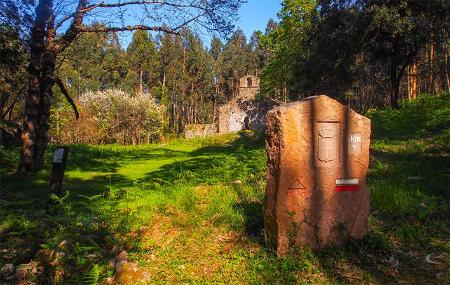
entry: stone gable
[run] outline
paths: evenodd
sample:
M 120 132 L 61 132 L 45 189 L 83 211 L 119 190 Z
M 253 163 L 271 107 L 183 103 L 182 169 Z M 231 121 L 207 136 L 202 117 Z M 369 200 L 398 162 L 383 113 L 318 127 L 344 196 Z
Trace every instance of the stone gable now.
M 265 118 L 268 111 L 273 107 L 277 105 L 273 100 L 267 99 L 255 99 L 260 87 L 260 80 L 257 76 L 251 75 L 247 75 L 240 78 L 239 95 L 223 106 L 219 107 L 219 133 L 224 133 L 237 132 L 243 130 L 264 130 L 265 126 Z
M 265 128 L 266 115 L 269 110 L 279 104 L 273 100 L 266 98 L 256 99 L 260 86 L 260 80 L 257 76 L 251 75 L 247 75 L 240 78 L 240 83 L 238 95 L 227 103 L 219 107 L 219 113 L 217 127 L 215 128 L 211 125 L 186 125 L 185 138 L 191 138 L 212 135 L 218 132 L 212 132 L 216 128 L 220 134 L 226 133 L 237 132 L 244 130 L 259 130 L 263 131 Z

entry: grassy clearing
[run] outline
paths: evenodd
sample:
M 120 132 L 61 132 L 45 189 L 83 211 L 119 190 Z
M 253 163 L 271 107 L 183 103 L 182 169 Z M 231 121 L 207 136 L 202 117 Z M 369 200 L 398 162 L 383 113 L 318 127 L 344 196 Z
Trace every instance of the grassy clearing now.
M 2 148 L 0 207 L 0 268 L 5 264 L 19 265 L 33 260 L 46 267 L 44 274 L 27 276 L 28 280 L 42 284 L 57 283 L 75 284 L 103 282 L 115 275 L 109 264 L 120 249 L 126 250 L 131 260 L 137 262 L 141 271 L 150 276 L 148 284 L 212 284 L 379 284 L 408 282 L 418 284 L 444 284 L 450 280 L 449 169 L 449 116 L 442 115 L 450 110 L 449 96 L 435 99 L 425 98 L 407 106 L 401 111 L 379 111 L 368 114 L 373 118 L 374 132 L 369 178 L 372 200 L 369 235 L 361 241 L 350 241 L 344 248 L 330 248 L 320 253 L 298 251 L 279 259 L 265 246 L 262 228 L 262 206 L 264 197 L 266 156 L 264 151 L 262 135 L 246 133 L 190 141 L 176 140 L 166 145 L 151 145 L 135 147 L 107 146 L 72 146 L 64 184 L 67 194 L 46 210 L 47 171 L 21 181 L 10 175 L 17 161 L 16 153 Z M 432 253 L 433 264 L 425 262 L 425 256 Z M 415 114 L 412 124 L 402 121 Z M 405 131 L 406 126 L 413 128 L 410 133 Z M 117 283 L 125 277 L 115 276 Z M 126 277 L 138 278 L 138 273 Z

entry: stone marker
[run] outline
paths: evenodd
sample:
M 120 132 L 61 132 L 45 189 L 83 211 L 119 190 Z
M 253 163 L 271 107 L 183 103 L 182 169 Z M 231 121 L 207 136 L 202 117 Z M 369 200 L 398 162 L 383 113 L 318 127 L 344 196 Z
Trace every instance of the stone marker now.
M 371 121 L 327 96 L 322 95 L 307 98 L 303 100 L 283 105 L 271 110 L 267 117 L 267 128 L 266 149 L 268 156 L 268 163 L 264 221 L 267 241 L 276 249 L 278 255 L 286 254 L 291 246 L 307 246 L 313 249 L 320 249 L 330 244 L 340 244 L 348 237 L 361 238 L 367 233 L 370 196 L 366 183 L 366 174 L 368 169 L 371 126 Z
M 55 151 L 53 159 L 52 172 L 51 171 L 50 182 L 49 193 L 52 194 L 59 196 L 61 195 L 61 191 L 62 183 L 66 166 L 67 159 L 69 150 L 67 147 L 60 147 L 55 150 Z

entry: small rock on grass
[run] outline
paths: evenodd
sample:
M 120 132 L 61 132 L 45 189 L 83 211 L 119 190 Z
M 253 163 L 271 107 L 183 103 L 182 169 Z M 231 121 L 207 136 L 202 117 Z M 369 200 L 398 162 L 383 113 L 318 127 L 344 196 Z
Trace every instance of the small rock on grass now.
M 135 284 L 139 282 L 146 282 L 150 280 L 151 276 L 149 272 L 145 272 L 143 269 L 139 268 L 138 264 L 133 262 L 128 262 L 128 253 L 123 249 L 114 259 L 113 264 L 114 262 L 114 268 L 116 273 L 115 280 L 120 284 Z
M 0 268 L 0 278 L 2 278 L 6 280 L 10 280 L 14 279 L 14 277 L 15 269 L 13 264 L 5 264 L 4 266 Z

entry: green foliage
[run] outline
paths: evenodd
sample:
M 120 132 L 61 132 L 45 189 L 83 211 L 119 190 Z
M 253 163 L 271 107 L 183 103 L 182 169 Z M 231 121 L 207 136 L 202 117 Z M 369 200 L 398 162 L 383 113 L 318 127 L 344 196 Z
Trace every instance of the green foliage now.
M 441 139 L 441 136 L 448 138 L 450 127 L 450 94 L 448 93 L 436 97 L 424 94 L 417 100 L 411 101 L 405 101 L 402 106 L 402 110 L 390 110 L 378 111 L 372 110 L 368 112 L 368 116 L 374 121 L 373 128 L 373 134 L 375 138 L 392 139 Z
M 203 123 L 210 123 L 213 119 L 214 103 L 212 94 L 213 86 L 213 58 L 204 46 L 199 37 L 192 31 L 184 29 L 181 35 L 173 35 L 167 34 L 160 38 L 160 62 L 161 86 L 155 89 L 158 93 L 156 96 L 161 102 L 167 106 L 167 130 L 173 133 L 178 134 L 183 131 L 186 124 Z
M 259 59 L 256 53 L 252 50 L 250 45 L 247 43 L 247 39 L 242 30 L 238 29 L 231 37 L 229 41 L 226 44 L 216 63 L 219 67 L 216 75 L 219 82 L 222 86 L 221 88 L 222 94 L 215 94 L 220 96 L 217 98 L 220 103 L 224 103 L 229 99 L 237 96 L 239 84 L 239 79 L 246 74 L 256 74 L 259 68 Z
M 151 89 L 151 87 L 157 85 L 159 77 L 159 55 L 155 46 L 155 44 L 152 40 L 151 35 L 148 31 L 141 31 L 137 30 L 134 34 L 131 42 L 127 49 L 127 58 L 134 72 L 135 90 L 141 93 L 144 92 L 143 84 L 145 84 L 147 91 Z M 137 88 L 140 84 L 141 88 Z
M 96 263 L 83 277 L 83 285 L 97 285 L 99 280 L 100 274 L 100 269 L 98 265 Z
M 317 2 L 314 0 L 287 0 L 282 2 L 282 8 L 278 15 L 281 21 L 276 28 L 269 29 L 267 34 L 259 36 L 259 40 L 262 48 L 272 51 L 273 57 L 263 69 L 262 82 L 262 92 L 268 96 L 274 96 L 281 100 L 287 101 L 287 91 L 279 91 L 285 89 L 294 90 L 299 83 L 300 77 L 296 77 L 295 70 L 299 62 L 304 61 L 308 53 L 305 47 L 308 36 L 315 24 L 315 20 L 317 17 Z
M 8 170 L 13 168 L 17 166 L 19 160 L 16 154 L 4 146 L 0 144 L 0 157 L 3 159 L 0 159 L 0 175 L 5 175 Z M 1 193 L 1 188 L 0 191 Z
M 25 90 L 27 77 L 26 70 L 28 56 L 26 52 L 26 43 L 15 27 L 6 24 L 2 21 L 0 21 L 0 104 L 0 121 L 18 121 L 22 108 L 21 104 L 17 104 Z M 7 17 L 18 12 L 13 9 L 7 15 Z M 5 7 L 0 10 L 3 10 L 7 11 L 9 7 Z M 4 126 L 0 124 L 0 128 L 4 129 Z
M 264 95 L 287 101 L 314 95 L 325 94 L 344 102 L 359 110 L 366 110 L 371 107 L 384 107 L 390 100 L 392 107 L 396 108 L 400 95 L 416 97 L 407 90 L 405 77 L 408 67 L 415 63 L 419 65 L 419 72 L 416 78 L 420 78 L 417 89 L 435 93 L 447 91 L 445 75 L 449 65 L 445 62 L 448 39 L 448 33 L 444 31 L 449 15 L 448 1 L 437 0 L 422 2 L 405 0 L 399 1 L 335 1 L 285 0 L 279 13 L 280 23 L 264 35 L 259 34 L 259 42 L 262 48 L 272 54 L 270 59 L 264 67 L 261 82 Z
M 11 214 L 4 217 L 3 218 L 2 222 L 0 225 L 0 232 L 5 233 L 13 234 L 19 236 L 35 230 L 37 226 L 35 222 L 32 221 L 25 216 L 23 215 Z
M 59 59 L 62 60 L 60 69 L 58 71 L 60 78 L 65 81 L 69 92 L 73 97 L 77 98 L 87 91 L 93 91 L 117 88 L 132 92 L 134 91 L 134 85 L 126 86 L 127 80 L 125 80 L 128 71 L 126 54 L 121 47 L 116 33 L 83 33 L 77 39 L 64 53 Z M 94 24 L 94 26 L 102 26 L 99 24 Z
M 264 242 L 262 207 L 264 199 L 266 157 L 263 146 L 264 134 L 248 132 L 191 140 L 176 139 L 165 145 L 126 146 L 110 145 L 95 146 L 79 145 L 70 146 L 69 161 L 63 186 L 66 194 L 59 198 L 55 197 L 51 206 L 46 206 L 48 181 L 48 172 L 21 180 L 2 174 L 2 192 L 0 198 L 0 247 L 9 259 L 0 256 L 0 263 L 20 264 L 47 253 L 46 257 L 38 260 L 45 265 L 55 264 L 50 271 L 64 270 L 67 274 L 64 282 L 75 284 L 105 282 L 113 273 L 108 263 L 123 248 L 131 260 L 139 264 L 139 268 L 152 276 L 151 282 L 186 283 L 205 283 L 209 282 L 259 284 L 325 284 L 398 283 L 404 280 L 417 280 L 425 285 L 434 281 L 436 276 L 423 267 L 423 257 L 434 251 L 444 260 L 450 253 L 447 241 L 450 230 L 448 222 L 449 201 L 448 182 L 448 155 L 443 152 L 434 152 L 429 146 L 434 141 L 416 135 L 416 128 L 409 137 L 392 139 L 377 136 L 372 144 L 368 182 L 372 197 L 372 208 L 369 220 L 369 234 L 360 240 L 350 240 L 344 247 L 330 247 L 319 253 L 299 248 L 286 257 L 277 257 Z M 425 97 L 422 112 L 443 112 L 443 97 Z M 393 111 L 379 111 L 371 110 L 372 125 L 377 129 Z M 392 276 L 392 267 L 387 261 L 393 256 L 400 259 L 402 274 Z M 430 136 L 440 135 L 443 131 L 433 128 Z M 400 112 L 411 112 L 405 106 Z M 429 123 L 433 126 L 442 126 L 442 123 Z M 435 116 L 445 121 L 447 117 Z

